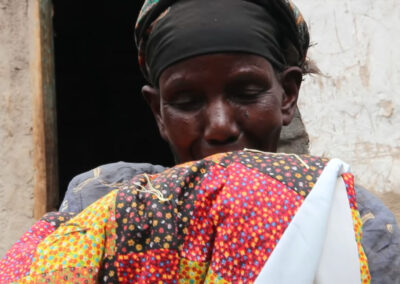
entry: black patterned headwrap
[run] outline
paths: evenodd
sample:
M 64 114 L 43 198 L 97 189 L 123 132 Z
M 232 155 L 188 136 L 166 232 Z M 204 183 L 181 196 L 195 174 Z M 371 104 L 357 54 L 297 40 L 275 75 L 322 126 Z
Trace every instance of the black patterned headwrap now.
M 307 26 L 297 7 L 288 0 L 150 0 L 146 0 L 138 17 L 135 30 L 135 38 L 139 54 L 139 64 L 144 75 L 153 85 L 158 85 L 159 78 L 163 70 L 178 61 L 199 55 L 224 52 L 241 52 L 259 55 L 267 59 L 277 71 L 281 71 L 288 66 L 300 66 L 303 70 L 309 45 L 309 35 Z

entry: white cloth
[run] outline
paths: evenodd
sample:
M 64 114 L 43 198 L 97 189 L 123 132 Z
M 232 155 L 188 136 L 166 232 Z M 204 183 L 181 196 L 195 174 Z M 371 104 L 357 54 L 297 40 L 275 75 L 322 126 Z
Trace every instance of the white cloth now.
M 255 283 L 290 284 L 294 283 L 301 284 L 328 284 L 332 283 L 353 284 L 361 283 L 359 258 L 353 225 L 352 217 L 346 190 L 341 174 L 350 171 L 349 166 L 337 159 L 333 159 L 328 163 L 311 192 L 306 198 L 270 256 L 256 280 Z

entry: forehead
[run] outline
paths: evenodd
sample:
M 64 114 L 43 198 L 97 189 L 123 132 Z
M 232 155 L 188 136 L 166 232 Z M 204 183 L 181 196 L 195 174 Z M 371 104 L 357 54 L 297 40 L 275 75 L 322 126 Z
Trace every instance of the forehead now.
M 275 72 L 271 64 L 263 57 L 256 55 L 241 53 L 217 53 L 197 56 L 178 62 L 166 68 L 161 74 L 159 82 L 159 85 L 168 85 L 175 81 L 190 81 L 194 80 L 198 81 L 204 79 L 210 80 L 212 78 L 217 79 L 221 79 L 221 77 L 227 77 L 239 75 L 253 75 L 264 76 L 269 78 L 275 74 Z

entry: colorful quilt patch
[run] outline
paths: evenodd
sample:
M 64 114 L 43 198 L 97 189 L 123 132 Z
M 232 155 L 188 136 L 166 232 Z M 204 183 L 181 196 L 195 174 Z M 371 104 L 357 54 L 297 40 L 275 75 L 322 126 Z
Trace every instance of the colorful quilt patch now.
M 177 252 L 173 250 L 163 249 L 156 250 L 151 250 L 140 253 L 121 254 L 117 256 L 116 264 L 118 275 L 118 283 L 177 283 L 177 278 L 179 270 L 179 256 Z
M 349 201 L 350 207 L 353 209 L 357 210 L 356 193 L 355 194 L 354 183 L 354 177 L 353 175 L 349 173 L 342 174 L 342 176 L 345 183 L 347 193 Z
M 31 268 L 31 274 L 36 275 L 47 274 L 53 271 L 62 271 L 63 269 L 72 267 L 79 268 L 98 268 L 103 254 L 105 235 L 104 228 L 109 219 L 111 206 L 115 197 L 116 191 L 112 191 L 107 195 L 87 208 L 87 209 L 66 223 L 61 225 L 54 233 L 50 235 L 38 245 L 37 250 L 33 264 Z
M 204 283 L 207 284 L 231 284 L 229 283 L 231 282 L 227 281 L 220 276 L 215 273 L 212 269 L 209 269 Z
M 117 238 L 117 252 L 124 254 L 135 252 L 139 253 L 149 249 L 178 249 L 182 243 L 194 209 L 194 202 L 197 197 L 197 190 L 204 177 L 204 175 L 211 163 L 206 161 L 187 163 L 184 166 L 179 166 L 167 170 L 160 175 L 156 175 L 154 178 L 150 177 L 148 181 L 141 175 L 133 179 L 130 186 L 119 191 L 116 200 L 116 219 L 118 226 L 116 229 Z
M 21 283 L 76 283 L 82 284 L 97 283 L 98 268 L 79 268 L 71 267 L 67 268 L 57 271 L 52 271 L 47 273 L 43 273 L 38 275 L 34 275 L 21 279 Z
M 254 169 L 250 170 L 244 165 L 235 163 L 227 167 L 228 177 L 215 175 L 214 181 L 224 180 L 224 190 L 219 192 L 214 201 L 212 207 L 208 212 L 208 217 L 212 218 L 213 224 L 216 228 L 210 265 L 213 271 L 227 281 L 234 283 L 242 282 L 247 283 L 254 281 L 260 271 L 304 199 L 298 194 L 280 182 Z M 198 222 L 193 229 L 195 237 L 205 230 L 204 226 L 205 222 Z M 201 246 L 201 242 L 192 242 L 188 239 L 185 247 Z M 211 188 L 215 186 L 211 179 L 210 183 L 204 183 L 205 188 Z
M 23 282 L 84 283 L 253 283 L 294 216 L 315 183 L 324 167 L 326 160 L 314 157 L 246 151 L 216 155 L 200 161 L 182 164 L 156 175 L 140 175 L 121 188 L 113 191 L 87 208 L 75 217 L 54 213 L 46 216 L 32 227 L 0 262 L 0 283 L 19 281 Z M 343 174 L 353 218 L 355 235 L 358 246 L 362 283 L 369 283 L 370 279 L 366 257 L 361 245 L 361 220 L 356 206 L 353 175 Z
M 50 224 L 46 221 L 40 220 L 32 226 L 32 228 L 23 235 L 17 243 L 15 243 L 0 262 L 0 271 L 3 273 L 0 273 L 0 283 L 6 283 L 19 280 L 21 276 L 28 275 L 30 270 L 34 254 L 35 254 L 37 245 L 41 242 L 50 234 L 55 230 L 55 227 Z
M 179 279 L 179 283 L 183 284 L 186 283 L 192 284 L 201 283 L 205 280 L 207 272 L 209 265 L 209 263 L 205 262 L 197 262 L 188 260 L 184 258 L 181 258 L 180 260 Z
M 40 219 L 47 222 L 55 228 L 58 228 L 61 224 L 65 223 L 77 215 L 75 213 L 67 212 L 49 212 Z
M 361 283 L 365 284 L 370 283 L 371 279 L 368 266 L 368 261 L 365 253 L 361 243 L 362 235 L 362 223 L 359 211 L 357 211 L 357 205 L 355 197 L 354 180 L 354 175 L 346 173 L 342 175 L 343 180 L 344 180 L 351 210 L 354 228 L 356 243 L 357 241 L 358 254 L 359 252 L 360 267 Z
M 240 163 L 250 169 L 256 168 L 261 172 L 281 182 L 301 195 L 301 196 L 306 197 L 309 192 L 313 187 L 320 174 L 321 174 L 328 160 L 328 159 L 305 155 L 300 156 L 295 154 L 273 153 L 263 152 L 255 150 L 248 150 L 246 151 L 234 152 L 221 160 L 221 165 L 228 165 L 233 162 Z

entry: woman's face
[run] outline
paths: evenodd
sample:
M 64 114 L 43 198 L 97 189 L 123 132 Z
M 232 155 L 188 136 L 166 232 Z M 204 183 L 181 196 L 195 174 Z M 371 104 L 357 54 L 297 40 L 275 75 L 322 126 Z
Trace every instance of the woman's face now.
M 143 87 L 143 93 L 150 104 L 156 119 L 162 137 L 169 143 L 178 163 L 199 159 L 215 153 L 250 148 L 273 152 L 276 151 L 282 125 L 289 124 L 293 116 L 302 74 L 295 68 L 291 71 L 282 73 L 280 81 L 269 62 L 262 57 L 254 55 L 235 53 L 237 54 L 218 54 L 199 56 L 182 61 L 169 67 L 163 71 L 159 80 L 159 89 L 155 89 L 148 86 Z

